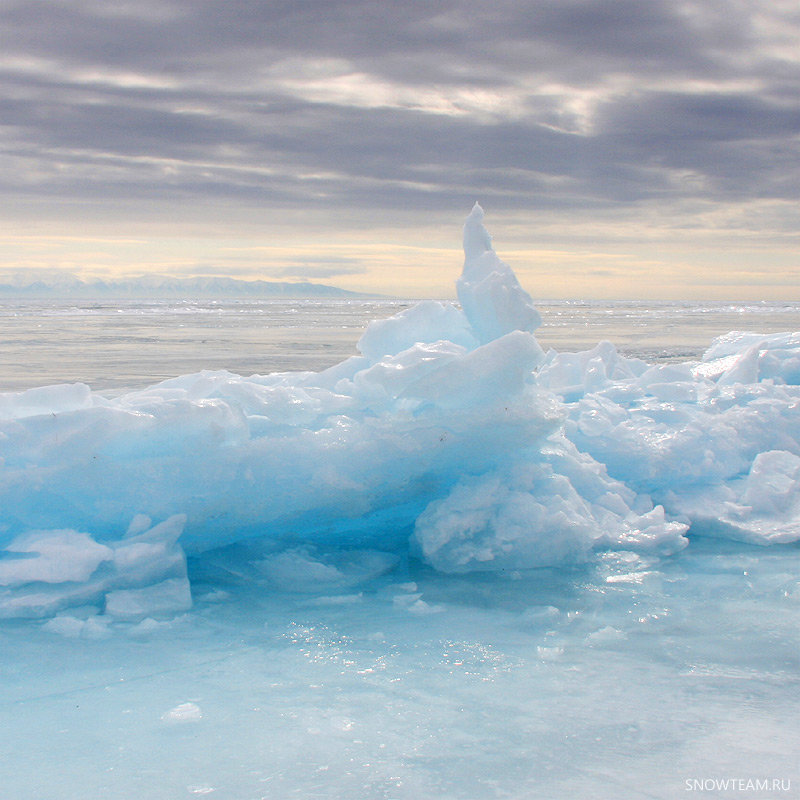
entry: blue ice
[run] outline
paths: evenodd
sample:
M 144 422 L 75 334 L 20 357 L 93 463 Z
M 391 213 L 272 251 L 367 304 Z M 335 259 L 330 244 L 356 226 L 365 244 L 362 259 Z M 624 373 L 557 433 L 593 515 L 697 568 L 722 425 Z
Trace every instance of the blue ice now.
M 534 336 L 541 318 L 512 271 L 494 252 L 477 203 L 464 224 L 464 270 L 456 285 L 461 307 L 431 300 L 369 325 L 358 344 L 360 354 L 324 371 L 244 377 L 221 371 L 187 375 L 111 399 L 80 384 L 44 387 L 0 396 L 1 481 L 0 617 L 48 617 L 72 606 L 93 606 L 114 618 L 185 609 L 192 603 L 185 558 L 247 541 L 264 549 L 263 574 L 282 586 L 305 582 L 316 570 L 337 580 L 343 567 L 309 561 L 312 550 L 369 553 L 368 569 L 353 555 L 356 575 L 375 576 L 409 555 L 444 573 L 507 571 L 583 563 L 607 551 L 626 551 L 665 556 L 681 550 L 694 532 L 760 544 L 795 542 L 800 536 L 800 334 L 730 334 L 715 341 L 701 363 L 653 366 L 620 355 L 608 341 L 580 353 L 544 352 Z

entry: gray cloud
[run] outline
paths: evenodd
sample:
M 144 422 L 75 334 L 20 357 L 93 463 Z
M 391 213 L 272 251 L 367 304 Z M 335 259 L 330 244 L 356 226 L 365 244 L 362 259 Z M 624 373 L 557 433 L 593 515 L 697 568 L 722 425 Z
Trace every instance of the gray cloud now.
M 680 4 L 667 0 L 580 0 L 486 3 L 428 0 L 400 3 L 360 0 L 140 2 L 42 2 L 5 2 L 0 15 L 0 148 L 0 192 L 8 200 L 124 203 L 127 214 L 136 204 L 223 201 L 274 208 L 351 208 L 369 214 L 378 209 L 461 210 L 477 196 L 499 198 L 508 209 L 591 209 L 697 200 L 720 203 L 753 199 L 797 200 L 800 179 L 795 139 L 800 131 L 799 61 L 800 16 L 794 4 L 696 0 Z

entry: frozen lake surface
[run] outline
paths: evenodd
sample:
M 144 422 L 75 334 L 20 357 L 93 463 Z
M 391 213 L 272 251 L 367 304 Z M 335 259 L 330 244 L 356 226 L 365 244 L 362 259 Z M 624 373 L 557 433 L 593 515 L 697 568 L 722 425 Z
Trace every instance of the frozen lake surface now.
M 133 388 L 205 369 L 226 369 L 241 375 L 291 370 L 320 370 L 334 365 L 356 352 L 356 341 L 370 321 L 387 317 L 413 305 L 411 300 L 265 301 L 258 302 L 216 301 L 90 302 L 69 303 L 47 300 L 0 300 L 0 391 L 14 391 L 57 383 L 86 382 L 95 390 Z M 543 347 L 571 351 L 587 349 L 604 339 L 613 342 L 621 353 L 654 362 L 698 359 L 716 336 L 735 330 L 769 333 L 800 329 L 800 303 L 651 302 L 647 301 L 536 301 L 544 323 L 536 335 Z
M 800 510 L 799 339 L 765 334 L 800 328 L 797 304 L 537 303 L 543 325 L 531 336 L 539 318 L 483 241 L 478 217 L 460 290 L 466 307 L 388 301 L 273 303 L 2 303 L 2 391 L 48 387 L 0 399 L 0 754 L 0 800 L 133 800 L 322 798 L 326 800 L 643 799 L 800 797 Z M 487 309 L 474 289 L 485 279 L 501 281 L 507 305 Z M 347 362 L 368 322 L 406 311 L 363 337 L 360 356 Z M 293 370 L 293 375 L 245 379 L 223 372 L 189 374 L 205 368 L 250 375 Z M 724 339 L 700 362 L 713 338 L 732 329 L 762 333 Z M 79 380 L 100 391 L 50 385 Z M 157 379 L 184 376 L 144 390 Z
M 681 553 L 656 565 L 610 558 L 585 569 L 528 571 L 518 576 L 441 576 L 428 569 L 402 567 L 392 576 L 331 595 L 276 592 L 211 570 L 196 579 L 196 607 L 182 619 L 126 630 L 94 629 L 66 636 L 26 623 L 6 623 L 0 633 L 2 693 L 0 737 L 3 798 L 146 800 L 206 796 L 237 800 L 256 798 L 555 798 L 682 798 L 688 779 L 782 779 L 792 791 L 699 793 L 716 797 L 797 797 L 800 710 L 797 625 L 800 608 L 800 554 L 699 539 Z

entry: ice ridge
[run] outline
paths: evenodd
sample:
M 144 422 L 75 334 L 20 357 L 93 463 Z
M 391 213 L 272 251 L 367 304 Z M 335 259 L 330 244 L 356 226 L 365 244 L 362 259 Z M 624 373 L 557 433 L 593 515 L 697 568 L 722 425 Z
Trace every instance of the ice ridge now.
M 68 607 L 91 606 L 114 620 L 184 612 L 192 605 L 185 557 L 239 547 L 244 554 L 236 570 L 284 589 L 351 587 L 393 569 L 399 558 L 417 557 L 441 572 L 516 570 L 579 563 L 604 550 L 640 551 L 660 558 L 687 546 L 687 533 L 723 536 L 763 545 L 800 540 L 800 334 L 730 334 L 715 341 L 701 363 L 655 366 L 621 356 L 608 341 L 582 353 L 544 352 L 533 334 L 541 321 L 530 297 L 494 251 L 477 203 L 464 224 L 464 269 L 457 283 L 460 305 L 430 301 L 369 325 L 358 344 L 359 354 L 323 372 L 244 376 L 208 370 L 107 399 L 78 383 L 0 396 L 0 617 L 49 617 Z

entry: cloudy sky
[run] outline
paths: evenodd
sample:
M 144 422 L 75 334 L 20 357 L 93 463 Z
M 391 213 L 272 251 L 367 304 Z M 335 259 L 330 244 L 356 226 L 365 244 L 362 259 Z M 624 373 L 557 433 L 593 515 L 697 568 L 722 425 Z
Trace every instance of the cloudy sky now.
M 481 201 L 496 248 L 535 297 L 800 298 L 800 4 L 788 0 L 294 0 L 0 0 L 0 275 L 42 276 L 54 270 L 101 277 L 154 273 L 316 281 L 406 296 L 449 296 L 460 265 L 460 226 L 475 200 Z

